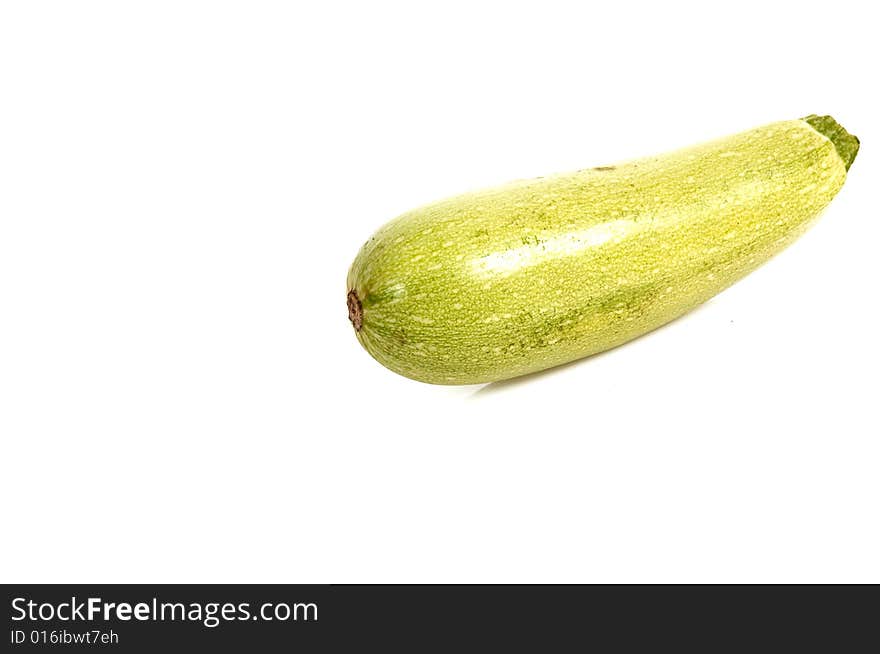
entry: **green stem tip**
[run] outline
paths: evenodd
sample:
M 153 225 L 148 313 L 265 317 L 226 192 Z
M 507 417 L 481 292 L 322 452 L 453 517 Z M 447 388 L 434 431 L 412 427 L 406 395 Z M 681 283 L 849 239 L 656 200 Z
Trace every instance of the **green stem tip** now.
M 808 124 L 831 141 L 845 165 L 847 171 L 848 171 L 858 152 L 860 145 L 859 139 L 855 136 L 849 133 L 838 123 L 830 116 L 820 116 L 813 114 L 802 119 Z

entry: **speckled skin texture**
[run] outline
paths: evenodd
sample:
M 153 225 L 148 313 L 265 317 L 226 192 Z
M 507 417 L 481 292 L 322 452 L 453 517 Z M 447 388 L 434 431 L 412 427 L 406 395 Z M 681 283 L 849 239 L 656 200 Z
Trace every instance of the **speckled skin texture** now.
M 347 290 L 359 300 L 357 337 L 371 355 L 393 371 L 414 379 L 435 384 L 471 384 L 505 379 L 545 369 L 612 348 L 673 320 L 742 278 L 795 240 L 838 192 L 848 170 L 834 143 L 802 119 L 776 123 L 671 154 L 517 183 L 444 200 L 404 214 L 378 230 L 362 248 L 349 271 Z

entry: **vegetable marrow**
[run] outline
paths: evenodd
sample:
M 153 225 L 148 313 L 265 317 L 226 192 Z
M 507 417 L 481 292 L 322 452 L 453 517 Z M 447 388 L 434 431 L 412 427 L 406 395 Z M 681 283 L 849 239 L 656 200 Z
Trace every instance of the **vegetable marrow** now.
M 511 184 L 458 196 L 408 212 L 380 228 L 360 250 L 347 276 L 348 315 L 360 344 L 379 362 L 401 375 L 434 384 L 471 384 L 501 380 L 549 368 L 612 348 L 667 323 L 720 292 L 771 258 L 797 238 L 840 190 L 860 143 L 831 117 L 812 115 L 802 119 L 779 122 L 669 154 Z

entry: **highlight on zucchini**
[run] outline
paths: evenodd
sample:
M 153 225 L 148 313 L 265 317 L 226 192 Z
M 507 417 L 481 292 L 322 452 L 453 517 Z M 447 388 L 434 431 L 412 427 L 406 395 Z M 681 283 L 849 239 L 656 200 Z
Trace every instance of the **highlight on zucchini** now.
M 771 258 L 801 235 L 842 187 L 860 144 L 830 116 L 814 116 L 775 123 L 668 154 L 505 185 L 444 200 L 410 211 L 383 226 L 363 245 L 347 275 L 347 310 L 358 341 L 376 360 L 401 375 L 434 384 L 470 384 L 497 381 L 549 368 L 612 348 L 667 323 L 720 292 Z

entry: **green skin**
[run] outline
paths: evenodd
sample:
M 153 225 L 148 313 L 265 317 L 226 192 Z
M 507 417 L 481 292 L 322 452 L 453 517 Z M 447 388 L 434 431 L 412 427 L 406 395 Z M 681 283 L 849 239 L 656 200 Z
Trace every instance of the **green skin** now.
M 361 344 L 378 362 L 406 377 L 434 384 L 475 384 L 506 379 L 556 366 L 612 348 L 665 324 L 719 293 L 778 253 L 802 234 L 840 189 L 858 149 L 858 141 L 829 117 L 810 116 L 804 119 L 780 122 L 666 155 L 511 184 L 459 196 L 411 211 L 381 227 L 360 250 L 347 276 L 349 316 Z

